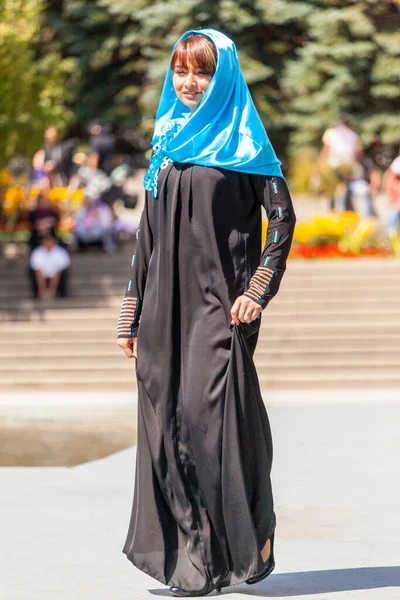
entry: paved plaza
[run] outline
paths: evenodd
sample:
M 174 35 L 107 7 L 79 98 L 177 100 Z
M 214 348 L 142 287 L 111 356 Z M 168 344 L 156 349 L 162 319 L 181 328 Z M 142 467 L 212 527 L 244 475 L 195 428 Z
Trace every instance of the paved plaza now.
M 223 591 L 220 596 L 235 600 L 247 598 L 301 598 L 305 600 L 341 600 L 345 598 L 368 600 L 400 600 L 400 390 L 352 390 L 334 391 L 284 392 L 265 393 L 274 436 L 275 450 L 273 477 L 278 524 L 276 543 L 276 570 L 267 580 L 254 587 L 243 585 Z M 131 448 L 101 460 L 70 468 L 21 468 L 6 467 L 0 468 L 1 562 L 0 595 L 1 600 L 141 600 L 159 596 L 170 597 L 166 588 L 134 568 L 121 552 L 128 524 L 132 500 L 135 450 Z M 0 407 L 16 417 L 32 414 L 50 415 L 93 410 L 105 410 L 108 403 L 125 407 L 131 400 L 124 394 L 111 399 L 109 395 L 38 395 L 3 395 Z

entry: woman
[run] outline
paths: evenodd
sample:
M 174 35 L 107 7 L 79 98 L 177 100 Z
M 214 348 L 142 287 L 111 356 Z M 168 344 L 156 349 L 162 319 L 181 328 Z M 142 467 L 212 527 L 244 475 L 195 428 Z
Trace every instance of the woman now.
M 58 240 L 56 234 L 56 230 L 59 224 L 60 218 L 57 209 L 51 205 L 50 201 L 46 192 L 42 191 L 38 194 L 36 207 L 29 213 L 28 217 L 31 227 L 31 232 L 29 240 L 29 244 L 32 251 L 41 244 L 43 236 L 50 234 Z
M 124 551 L 135 566 L 167 585 L 174 596 L 200 596 L 240 582 L 255 583 L 272 572 L 275 522 L 270 477 L 272 446 L 269 424 L 252 358 L 257 341 L 261 312 L 278 290 L 292 239 L 295 219 L 291 200 L 277 159 L 243 80 L 234 43 L 217 30 L 188 31 L 175 45 L 157 113 L 153 143 L 154 152 L 145 181 L 147 195 L 118 329 L 119 344 L 129 357 L 136 356 L 139 401 L 137 465 L 133 511 Z M 260 263 L 261 227 L 261 204 L 266 208 L 269 220 L 267 239 Z

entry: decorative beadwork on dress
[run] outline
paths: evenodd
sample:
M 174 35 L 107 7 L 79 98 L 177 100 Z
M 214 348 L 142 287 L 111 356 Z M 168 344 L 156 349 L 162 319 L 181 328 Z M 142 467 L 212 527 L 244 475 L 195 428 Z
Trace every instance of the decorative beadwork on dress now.
M 140 229 L 139 227 L 136 233 L 136 240 L 140 239 L 139 238 L 139 235 Z
M 125 296 L 122 306 L 118 323 L 117 334 L 117 338 L 125 338 L 136 337 L 138 328 L 137 320 L 140 306 L 140 298 L 136 297 Z
M 136 258 L 136 254 L 133 254 L 131 262 L 131 267 L 133 267 L 135 263 Z
M 282 207 L 278 206 L 275 211 L 275 215 L 277 220 L 279 221 L 283 220 L 285 216 L 285 212 L 283 208 Z
M 275 178 L 274 178 L 272 179 L 271 180 L 271 187 L 274 194 L 277 195 L 279 193 L 279 189 L 278 184 Z
M 272 258 L 269 254 L 268 256 L 264 257 L 262 261 L 262 266 L 268 266 L 270 263 L 272 259 Z
M 265 295 L 269 292 L 270 288 L 271 282 L 276 272 L 275 270 L 264 266 L 259 266 L 251 279 L 249 289 L 243 294 L 250 298 L 254 301 L 258 303 L 264 299 Z
M 281 236 L 281 235 L 276 229 L 272 234 L 272 243 L 276 244 L 278 243 Z
M 157 198 L 158 192 L 158 179 L 159 171 L 165 169 L 172 161 L 166 154 L 164 150 L 165 146 L 170 140 L 174 138 L 183 125 L 175 122 L 176 123 L 171 123 L 170 127 L 164 134 L 160 136 L 159 140 L 153 147 L 153 154 L 150 161 L 149 169 L 145 175 L 143 183 L 146 190 L 153 192 L 153 198 Z
M 269 281 L 261 297 L 258 302 L 260 303 L 260 301 L 264 299 L 267 293 L 269 292 L 271 285 L 273 279 L 276 274 L 276 270 L 273 270 L 273 272 Z

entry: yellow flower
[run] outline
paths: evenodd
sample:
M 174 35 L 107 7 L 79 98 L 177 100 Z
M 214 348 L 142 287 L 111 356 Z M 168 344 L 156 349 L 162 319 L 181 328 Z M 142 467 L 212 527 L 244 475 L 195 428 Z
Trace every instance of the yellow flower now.
M 11 187 L 6 190 L 4 197 L 3 208 L 3 214 L 10 215 L 16 211 L 20 205 L 24 202 L 25 196 L 24 189 L 17 187 Z
M 312 224 L 308 223 L 299 223 L 295 228 L 294 236 L 294 240 L 302 244 L 308 243 L 315 235 L 315 229 Z
M 353 211 L 346 211 L 341 214 L 340 218 L 343 223 L 349 224 L 353 225 L 359 222 L 360 219 L 358 214 Z
M 57 204 L 65 200 L 67 196 L 67 189 L 68 188 L 65 187 L 61 188 L 53 188 L 49 190 L 48 195 L 50 201 L 55 203 L 56 204 Z
M 82 189 L 77 189 L 72 193 L 71 200 L 75 203 L 79 204 L 83 203 L 85 197 Z M 264 227 L 264 222 L 263 225 Z
M 0 169 L 0 186 L 6 187 L 10 185 L 11 181 L 11 175 L 10 171 L 6 168 L 2 168 L 4 169 Z
M 344 228 L 343 225 L 337 217 L 333 215 L 323 216 L 315 215 L 312 220 L 312 226 L 314 230 L 314 236 L 340 236 L 343 232 Z

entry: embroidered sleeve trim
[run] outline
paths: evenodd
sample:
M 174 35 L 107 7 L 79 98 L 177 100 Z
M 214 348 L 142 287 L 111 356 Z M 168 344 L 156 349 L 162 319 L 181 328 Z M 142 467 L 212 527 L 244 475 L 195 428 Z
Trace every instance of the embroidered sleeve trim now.
M 265 266 L 259 266 L 251 279 L 249 289 L 243 294 L 258 303 L 261 303 L 270 290 L 272 280 L 276 273 L 276 270 L 270 268 Z
M 126 296 L 123 301 L 117 328 L 117 338 L 129 338 L 137 336 L 137 320 L 140 303 L 140 299 L 137 297 Z

